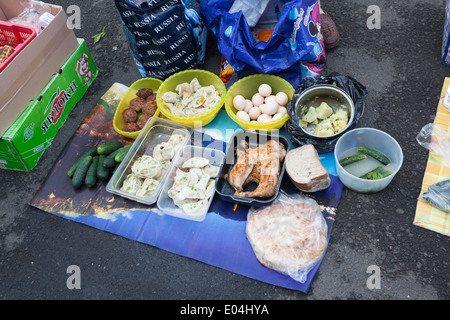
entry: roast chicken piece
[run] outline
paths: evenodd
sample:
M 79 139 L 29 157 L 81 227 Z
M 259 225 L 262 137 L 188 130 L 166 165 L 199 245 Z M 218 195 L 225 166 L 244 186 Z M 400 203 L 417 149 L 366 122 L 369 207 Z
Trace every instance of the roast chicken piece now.
M 280 176 L 281 163 L 284 159 L 286 155 L 286 150 L 283 144 L 274 140 L 270 140 L 265 144 L 253 149 L 249 148 L 247 142 L 237 148 L 236 153 L 238 158 L 236 163 L 233 167 L 230 172 L 225 178 L 232 187 L 236 190 L 235 195 L 243 197 L 270 197 L 275 195 Z M 255 182 L 259 186 L 253 191 L 243 191 L 243 187 L 250 182 Z

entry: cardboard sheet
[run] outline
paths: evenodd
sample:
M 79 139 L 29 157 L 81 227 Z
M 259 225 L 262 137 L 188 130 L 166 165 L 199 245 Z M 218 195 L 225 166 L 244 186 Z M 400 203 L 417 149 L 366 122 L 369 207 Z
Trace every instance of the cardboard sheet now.
M 50 213 L 105 231 L 157 247 L 161 249 L 206 263 L 251 278 L 279 286 L 304 292 L 308 292 L 321 261 L 309 272 L 307 279 L 304 283 L 296 281 L 290 277 L 264 267 L 256 258 L 245 234 L 246 218 L 249 207 L 224 202 L 216 194 L 205 220 L 201 222 L 186 220 L 167 215 L 159 211 L 156 204 L 148 206 L 108 193 L 105 184 L 101 183 L 94 188 L 85 188 L 74 190 L 67 172 L 75 160 L 88 146 L 97 145 L 108 139 L 119 137 L 112 127 L 112 122 L 114 111 L 127 88 L 120 84 L 114 84 L 104 95 L 88 115 L 61 154 L 44 183 L 31 201 L 30 205 Z M 334 154 L 322 154 L 322 162 L 329 172 L 333 183 L 327 190 L 309 195 L 318 202 L 328 225 L 328 241 L 330 237 L 343 187 L 335 172 Z M 221 110 L 215 120 L 201 131 L 202 139 L 192 139 L 191 143 L 198 144 L 212 148 L 226 150 L 228 135 L 232 134 L 232 129 L 236 130 L 240 129 L 228 116 L 225 111 Z M 285 175 L 281 185 L 282 190 L 288 194 L 299 192 Z

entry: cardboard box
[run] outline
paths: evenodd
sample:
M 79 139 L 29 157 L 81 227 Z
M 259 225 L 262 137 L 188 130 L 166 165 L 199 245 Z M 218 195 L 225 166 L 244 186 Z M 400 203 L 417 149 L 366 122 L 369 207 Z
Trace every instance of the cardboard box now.
M 30 172 L 36 165 L 44 152 L 51 144 L 58 131 L 62 127 L 73 108 L 81 99 L 90 85 L 97 76 L 98 72 L 84 39 L 78 39 L 79 47 L 55 75 L 18 118 L 7 130 L 0 139 L 0 168 Z
M 67 27 L 67 16 L 62 6 L 50 5 L 52 13 L 55 17 L 45 29 L 31 41 L 29 45 L 18 54 L 15 58 L 0 74 L 0 135 L 1 137 L 50 80 L 53 76 L 69 58 L 78 47 L 77 39 L 74 32 Z M 19 15 L 24 9 L 22 3 L 27 1 L 21 0 L 0 0 L 0 20 L 6 21 Z

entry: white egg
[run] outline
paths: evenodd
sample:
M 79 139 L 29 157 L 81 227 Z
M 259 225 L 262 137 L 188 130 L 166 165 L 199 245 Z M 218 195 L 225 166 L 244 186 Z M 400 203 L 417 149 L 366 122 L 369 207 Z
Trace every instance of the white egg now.
M 261 114 L 262 113 L 260 107 L 252 107 L 249 112 L 250 119 L 254 120 L 258 119 L 258 118 Z
M 272 119 L 275 120 L 282 118 L 284 115 L 285 114 L 277 113 L 274 115 L 273 115 Z
M 246 100 L 246 105 L 244 111 L 248 113 L 253 106 L 253 104 L 251 100 L 247 99 Z
M 281 106 L 285 106 L 288 103 L 289 99 L 286 93 L 282 92 L 280 92 L 276 94 L 276 99 L 277 103 Z
M 252 98 L 252 102 L 254 106 L 259 106 L 264 103 L 264 97 L 262 96 L 258 93 L 254 94 Z
M 279 105 L 274 101 L 272 101 L 266 104 L 261 105 L 260 108 L 263 113 L 271 116 L 277 113 L 279 108 Z
M 269 103 L 271 101 L 276 101 L 276 96 L 274 95 L 270 95 L 267 97 L 265 97 L 265 103 Z
M 283 115 L 287 113 L 287 108 L 283 106 L 280 106 L 278 109 L 277 113 L 279 113 L 283 114 Z
M 250 117 L 247 112 L 240 110 L 242 111 L 238 111 L 236 115 L 241 119 L 245 121 L 250 121 Z
M 259 94 L 263 96 L 264 97 L 268 97 L 272 92 L 272 88 L 267 84 L 261 84 L 258 89 Z
M 263 113 L 263 114 L 260 115 L 257 120 L 259 123 L 263 123 L 265 122 L 272 121 L 272 117 L 269 115 Z
M 246 99 L 241 95 L 236 95 L 233 99 L 233 106 L 238 110 L 244 110 L 246 105 Z

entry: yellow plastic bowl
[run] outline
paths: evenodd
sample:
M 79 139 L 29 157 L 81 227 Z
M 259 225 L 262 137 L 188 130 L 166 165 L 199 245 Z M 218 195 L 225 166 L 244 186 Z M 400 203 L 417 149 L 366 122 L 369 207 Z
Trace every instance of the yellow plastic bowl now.
M 210 123 L 217 115 L 224 103 L 226 94 L 226 88 L 222 80 L 216 75 L 208 71 L 199 69 L 191 69 L 176 73 L 165 80 L 159 88 L 156 100 L 157 102 L 158 108 L 163 115 L 167 118 L 174 121 L 192 126 L 193 127 L 201 127 Z M 174 115 L 165 104 L 162 99 L 163 94 L 167 92 L 176 92 L 175 90 L 178 85 L 184 83 L 190 83 L 195 78 L 197 78 L 201 86 L 206 86 L 213 85 L 221 97 L 221 100 L 208 112 L 196 117 L 186 117 Z
M 163 81 L 153 78 L 143 78 L 138 80 L 131 85 L 126 92 L 124 96 L 121 100 L 115 112 L 113 122 L 113 126 L 116 132 L 128 138 L 136 139 L 139 134 L 141 130 L 134 132 L 128 132 L 120 130 L 125 126 L 125 122 L 122 116 L 123 111 L 129 108 L 130 101 L 136 97 L 136 93 L 141 89 L 146 88 L 152 89 L 156 94 Z M 156 117 L 158 117 L 160 113 L 158 109 L 154 115 Z
M 245 99 L 251 99 L 254 94 L 258 92 L 258 89 L 261 84 L 267 84 L 271 86 L 273 91 L 273 96 L 279 92 L 284 92 L 289 96 L 289 101 L 292 100 L 295 90 L 290 83 L 280 77 L 268 74 L 256 74 L 241 79 L 234 83 L 228 90 L 225 101 L 225 108 L 227 113 L 233 121 L 235 121 L 243 130 L 263 130 L 268 131 L 277 130 L 283 127 L 283 126 L 289 118 L 288 114 L 274 121 L 262 123 L 256 123 L 244 120 L 238 117 L 236 114 L 238 110 L 233 106 L 233 98 L 237 95 L 242 95 Z

